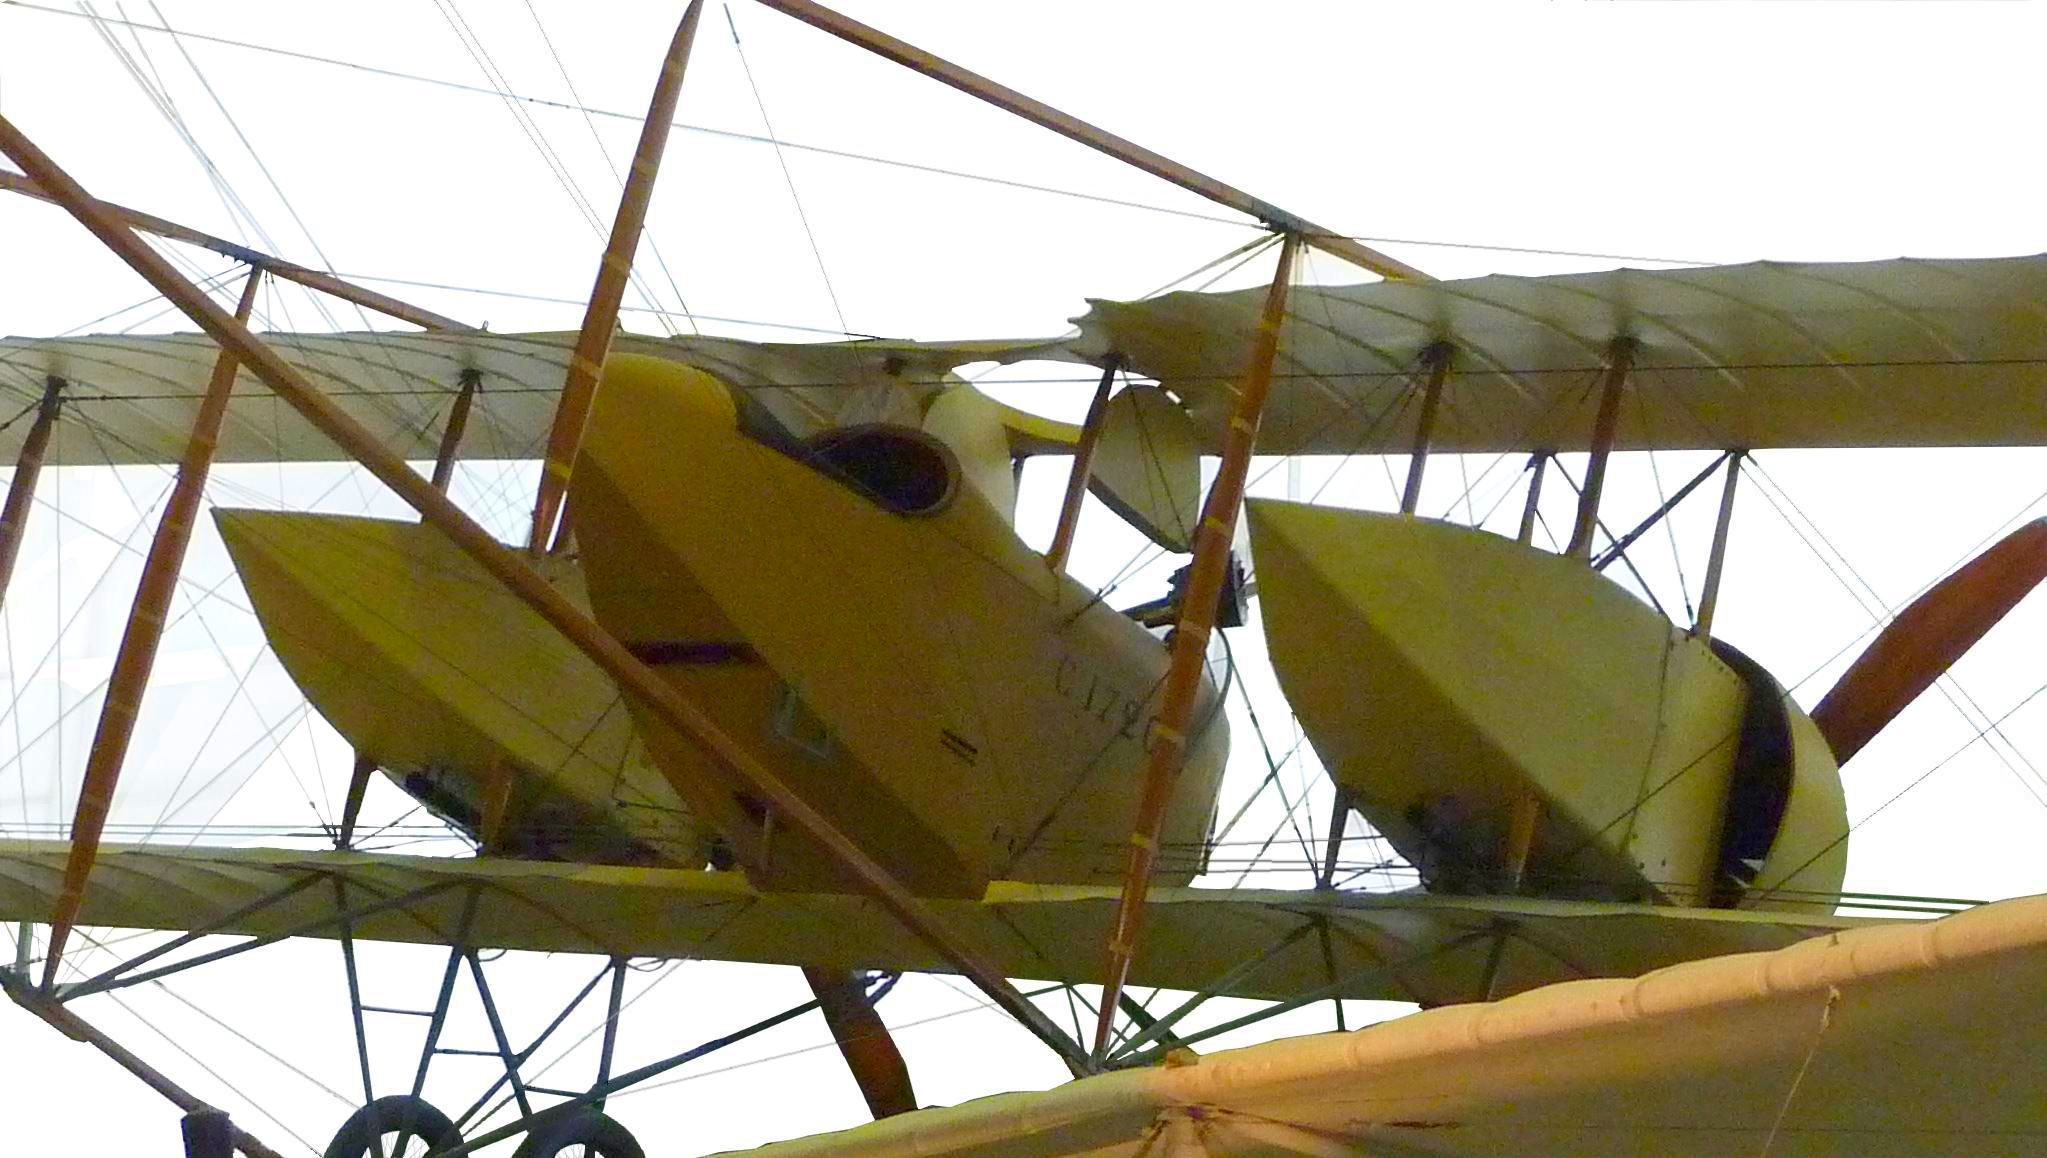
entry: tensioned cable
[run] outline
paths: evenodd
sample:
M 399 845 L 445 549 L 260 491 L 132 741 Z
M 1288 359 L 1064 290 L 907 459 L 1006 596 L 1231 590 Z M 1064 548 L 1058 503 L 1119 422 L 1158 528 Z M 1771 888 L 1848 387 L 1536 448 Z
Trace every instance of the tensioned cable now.
M 1805 513 L 1787 491 L 1751 456 L 1754 473 L 1769 489 L 1758 489 L 1802 539 L 1806 537 L 1769 495 L 1771 489 L 1811 528 L 1813 533 L 1868 596 L 1867 602 L 1824 558 L 1809 538 L 1806 544 L 1872 619 L 1876 623 L 1887 623 L 1895 617 L 1892 607 L 1860 573 L 1810 516 Z M 1966 723 L 1972 727 L 1989 718 L 1988 713 L 1970 692 L 1944 670 L 1938 683 L 1943 695 L 1962 715 Z M 2019 773 L 2001 749 L 2008 749 L 2035 779 L 2046 783 L 2039 770 L 2009 738 L 1993 727 L 1996 743 L 1991 745 L 2007 768 Z M 2028 791 L 2047 808 L 2047 800 L 2028 784 Z
M 197 620 L 206 634 L 216 653 L 229 672 L 234 672 L 236 667 L 203 615 L 203 605 L 214 592 L 210 589 L 195 597 L 190 589 L 197 585 L 180 577 L 178 589 L 188 597 L 188 613 Z M 246 680 L 260 661 L 260 655 L 257 660 L 252 662 L 248 670 L 242 672 L 236 683 L 234 695 L 214 725 L 215 732 L 225 720 L 227 711 L 232 707 L 234 697 L 245 701 L 260 723 L 267 723 L 263 718 L 263 714 L 252 698 L 247 695 L 245 690 Z M 135 515 L 134 529 L 129 532 L 131 537 L 143 527 L 149 525 L 148 513 L 136 501 L 128 486 L 125 475 L 120 470 L 114 470 L 113 474 L 123 496 L 128 502 Z M 74 422 L 83 427 L 92 439 L 95 448 L 106 465 L 111 468 L 113 464 L 111 455 L 107 452 L 103 433 L 110 435 L 111 432 L 101 432 L 99 424 L 88 418 L 81 415 L 74 417 Z M 320 810 L 314 794 L 307 790 L 303 779 L 287 754 L 282 753 L 281 748 L 279 754 L 283 755 L 288 769 L 317 816 Z M 173 788 L 172 799 L 166 801 L 166 814 L 170 811 L 175 803 L 177 789 Z M 161 492 L 155 501 L 150 504 L 149 510 L 153 511 L 164 500 Z M 25 747 L 17 753 L 17 763 L 25 765 Z M 188 615 L 181 614 L 173 618 L 172 625 L 183 621 Z M 124 551 L 133 550 L 128 543 L 116 543 Z M 16 727 L 18 733 L 20 726 L 20 722 L 17 716 Z M 195 752 L 194 761 L 196 765 L 199 754 Z M 186 777 L 181 777 L 179 783 L 181 787 Z M 88 595 L 87 603 L 91 602 L 91 595 Z M 247 609 L 235 608 L 246 613 Z M 61 645 L 62 634 L 60 631 L 59 641 Z M 209 741 L 213 733 L 209 732 L 208 737 Z M 199 751 L 203 753 L 203 742 Z M 215 590 L 221 584 L 214 584 Z M 192 770 L 188 767 L 186 776 Z M 25 766 L 21 775 L 25 776 Z M 160 814 L 159 821 L 165 817 Z M 31 680 L 36 673 L 31 673 Z
M 1850 835 L 1944 768 L 1987 735 L 1992 728 L 1999 725 L 2047 691 L 2047 683 L 2043 683 L 1986 726 L 1977 730 L 1973 736 L 1920 774 L 1882 803 L 1849 826 L 1848 830 L 1837 837 L 1781 878 L 1782 883 L 1787 883 L 1848 839 Z M 1756 901 L 1765 900 L 1778 890 L 1772 889 L 1762 894 Z
M 540 15 L 532 0 L 524 0 L 527 11 L 573 102 L 582 109 L 583 103 L 575 84 Z M 676 278 L 665 259 L 651 230 L 642 229 L 642 237 L 663 276 L 668 283 L 693 333 L 702 333 Z M 625 176 L 603 140 L 590 113 L 584 109 L 583 120 L 599 153 L 622 190 L 626 184 Z
M 1234 681 L 1268 767 L 1268 776 L 1261 783 L 1260 793 L 1265 782 L 1272 782 L 1279 793 L 1284 809 L 1282 818 L 1251 858 L 1253 862 L 1260 860 L 1284 827 L 1291 827 L 1301 847 L 1302 853 L 1311 870 L 1318 864 L 1317 855 L 1310 838 L 1314 828 L 1311 812 L 1306 834 L 1294 818 L 1307 797 L 1307 785 L 1300 786 L 1303 790 L 1297 800 L 1289 801 L 1284 786 L 1277 783 L 1282 765 L 1276 760 L 1250 696 L 1248 686 L 1241 681 Z M 1233 647 L 1226 631 L 1217 631 L 1233 670 L 1235 666 Z M 1239 874 L 1238 883 L 1242 883 L 1245 874 Z
M 314 1148 L 310 1142 L 292 1130 L 290 1126 L 242 1092 L 241 1087 L 229 1081 L 116 993 L 107 993 L 105 998 L 138 1023 L 155 1034 L 189 1060 L 200 1070 L 229 1091 L 241 1097 L 251 1109 L 277 1126 L 310 1151 Z M 105 943 L 97 942 L 81 930 L 74 929 L 72 933 L 83 941 L 80 954 L 66 956 L 61 965 L 78 978 L 86 976 L 76 957 L 84 957 L 96 950 L 106 951 Z M 230 1029 L 238 1037 L 244 1036 Z
M 669 965 L 637 994 L 621 1003 L 616 1017 L 609 1015 L 578 1038 L 557 1050 L 552 1059 L 541 1066 L 525 1079 L 529 1085 L 543 1077 L 573 1054 L 575 1050 L 609 1025 L 617 1024 L 627 1010 L 650 994 L 657 987 L 677 974 L 684 965 L 700 959 L 703 947 L 714 942 L 734 923 L 751 911 L 757 902 L 757 898 L 748 898 L 696 942 L 688 954 L 670 960 Z M 475 1121 L 480 1125 L 488 1121 L 514 1100 L 515 1095 L 507 1094 Z
M 1892 609 L 1821 532 L 1818 527 L 1795 503 L 1781 485 L 1750 455 L 1755 477 L 1768 485 L 1758 487 L 1757 491 L 1871 619 L 1880 625 L 1895 618 Z M 2034 785 L 2033 781 L 2047 782 L 2038 769 L 1994 722 L 1987 728 L 1998 742 L 1989 745 L 1990 749 L 2036 801 L 2047 809 L 2047 800 Z M 1971 694 L 1947 673 L 1943 672 L 1935 685 L 1971 729 L 1990 718 L 1989 714 Z M 1810 527 L 1813 531 L 1876 603 L 1873 607 L 1826 557 L 1776 500 L 1779 495 Z M 2032 776 L 2031 781 L 2011 762 L 2014 754 Z
M 1901 605 L 1908 605 L 1976 556 L 1992 543 L 2006 534 L 2010 528 L 2047 499 L 2047 489 L 2043 489 L 1990 531 L 1965 550 L 1932 578 L 1913 590 L 1901 601 Z M 1887 620 L 1869 625 L 1794 683 L 1787 685 L 1788 690 L 1796 692 L 1869 636 L 1881 629 Z
M 127 20 L 111 21 L 101 16 L 86 2 L 80 12 L 65 14 L 83 16 L 92 22 L 93 29 L 142 91 L 145 97 L 192 152 L 235 228 L 241 230 L 242 219 L 237 212 L 238 202 L 224 177 L 191 133 L 165 93 L 151 83 L 129 52 L 111 33 L 110 26 L 115 24 L 128 25 Z
M 608 242 L 609 228 L 583 191 L 573 172 L 548 140 L 545 133 L 524 106 L 510 95 L 510 82 L 482 42 L 480 36 L 461 13 L 455 0 L 434 0 L 434 4 L 481 72 L 503 99 L 504 106 L 553 174 L 557 182 L 600 241 Z M 650 306 L 657 306 L 657 315 L 671 336 L 678 333 L 668 313 L 658 309 L 660 304 L 643 277 L 629 266 L 626 275 Z
M 1892 608 L 1821 531 L 1817 523 L 1800 508 L 1785 489 L 1771 477 L 1753 453 L 1746 456 L 1753 477 L 1759 480 L 1758 492 L 1822 565 L 1872 619 L 1871 625 L 1792 686 L 1802 686 L 1872 631 L 1879 630 L 1894 617 Z M 1943 672 L 1936 681 L 1944 699 L 1955 709 L 1969 727 L 1977 727 L 1979 721 L 1990 717 L 1951 673 Z M 2041 779 L 2039 771 L 1993 722 L 1990 726 L 2001 743 L 1991 743 L 1989 747 L 1998 760 L 2036 800 L 2047 806 L 2046 802 L 2014 764 L 2005 750 L 2009 748 L 2037 779 Z M 1672 390 L 1671 395 L 1678 403 L 1680 411 L 1713 442 L 1726 442 L 1724 438 L 1716 438 L 1714 429 L 1682 394 Z M 1814 536 L 1826 546 L 1875 602 L 1878 610 L 1874 610 L 1814 541 Z M 1813 536 L 1808 536 L 1769 492 L 1774 489 L 1812 530 Z M 2015 515 L 1984 539 L 1954 566 L 1958 567 L 2019 516 Z M 2047 496 L 2047 492 L 2043 492 L 2019 511 L 2020 515 Z M 1912 595 L 1914 599 L 1937 583 L 1937 579 L 1922 586 Z M 1791 696 L 1788 689 L 1785 694 L 1787 701 Z
M 135 500 L 122 472 L 114 467 L 111 455 L 107 452 L 96 423 L 86 420 L 79 422 L 92 438 L 95 449 L 101 456 L 105 465 L 113 475 L 121 493 L 134 511 L 137 531 L 151 524 L 148 514 Z M 248 672 L 244 672 L 238 680 L 228 702 L 194 755 L 194 764 L 227 716 L 237 698 L 241 699 L 260 723 L 265 723 L 262 712 L 252 697 L 246 694 L 245 685 Z M 217 656 L 225 668 L 232 673 L 236 669 L 233 661 L 206 621 L 202 599 L 190 599 L 188 593 L 190 617 L 204 631 Z M 283 756 L 287 769 L 309 805 L 313 808 L 316 816 L 321 815 L 315 794 L 307 788 L 295 765 L 280 749 L 279 754 Z M 162 505 L 170 492 L 168 486 L 149 506 L 151 511 Z M 184 592 L 188 585 L 180 583 L 173 590 Z M 172 622 L 180 622 L 189 617 L 180 615 Z M 260 657 L 249 666 L 253 670 Z M 180 788 L 185 780 L 182 776 L 179 782 Z
M 783 148 L 1030 191 L 1210 223 L 1264 229 L 1262 223 L 1240 217 L 1177 208 L 893 158 L 784 140 L 778 142 L 758 135 L 676 121 L 672 127 L 689 132 L 757 144 L 778 144 Z M 139 30 L 212 43 L 400 80 L 601 118 L 640 122 L 640 115 L 527 95 L 237 39 L 169 27 L 167 22 L 157 25 L 133 24 Z M 1370 243 L 1618 261 L 1636 261 L 1664 265 L 1711 265 L 1719 263 L 1697 259 L 1449 240 L 1316 232 L 1313 236 Z M 80 14 L 23 0 L 0 0 L 1 6 L 72 18 Z
M 745 78 L 753 96 L 766 134 L 773 146 L 775 156 L 800 224 L 808 241 L 817 268 L 841 330 L 849 330 L 844 311 L 831 279 L 813 226 L 803 206 L 794 177 L 765 105 L 765 101 L 749 62 L 729 4 L 720 4 Z
M 119 24 L 133 31 L 141 25 L 101 17 L 87 5 L 86 13 L 94 22 L 93 27 L 145 94 L 174 129 L 207 174 L 238 232 L 244 221 L 266 248 L 279 252 L 279 246 L 183 120 L 175 102 L 137 38 L 137 45 L 150 69 L 148 76 L 113 36 L 109 27 Z M 181 43 L 177 46 L 199 81 L 308 240 L 323 265 L 331 265 L 264 162 Z M 331 330 L 341 329 L 324 302 L 315 296 L 314 307 Z M 396 367 L 381 337 L 371 330 L 371 341 L 384 352 L 386 362 Z M 369 330 L 369 319 L 360 304 L 353 307 L 362 326 Z
M 1646 453 L 1658 502 L 1658 508 L 1666 511 L 1660 520 L 1666 533 L 1673 567 L 1686 613 L 1686 624 L 1697 622 L 1697 612 L 1691 599 L 1674 528 L 1674 510 L 1669 509 L 1669 499 L 1660 472 L 1649 408 L 1637 390 L 1634 394 L 1636 403 L 1634 409 L 1639 428 L 1650 448 Z M 1739 459 L 1731 460 L 1730 469 L 1739 470 Z

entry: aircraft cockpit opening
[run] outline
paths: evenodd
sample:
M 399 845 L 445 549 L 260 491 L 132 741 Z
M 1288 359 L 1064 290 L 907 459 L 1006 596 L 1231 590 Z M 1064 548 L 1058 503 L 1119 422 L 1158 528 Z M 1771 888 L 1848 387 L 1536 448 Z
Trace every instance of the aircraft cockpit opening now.
M 805 460 L 897 515 L 936 515 L 950 505 L 959 489 L 960 467 L 953 452 L 933 436 L 908 427 L 883 424 L 871 424 L 822 432 L 807 442 Z

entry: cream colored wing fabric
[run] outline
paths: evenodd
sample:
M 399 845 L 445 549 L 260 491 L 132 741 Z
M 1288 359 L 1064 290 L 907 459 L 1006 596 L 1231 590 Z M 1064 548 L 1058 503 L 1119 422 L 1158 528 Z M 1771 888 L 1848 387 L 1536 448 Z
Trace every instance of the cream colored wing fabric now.
M 353 332 L 262 335 L 277 351 L 390 448 L 412 459 L 431 458 L 465 370 L 480 374 L 480 388 L 461 452 L 468 459 L 537 459 L 550 427 L 574 333 Z M 46 461 L 55 466 L 177 462 L 218 350 L 200 333 L 161 335 L 96 335 L 62 338 L 0 338 L 0 422 L 11 416 L 10 397 L 24 407 L 41 396 L 48 376 L 63 377 L 66 405 Z M 828 425 L 861 388 L 934 390 L 946 383 L 951 367 L 972 362 L 1073 356 L 1056 342 L 919 342 L 759 343 L 708 337 L 662 338 L 620 333 L 612 349 L 677 359 L 704 368 L 741 388 L 799 434 Z M 243 369 L 220 438 L 218 461 L 338 461 L 344 455 Z M 0 456 L 11 462 L 28 423 L 0 430 Z M 1033 447 L 1048 443 L 1048 429 L 1020 435 Z
M 1446 452 L 1586 449 L 1597 404 L 1591 385 L 1612 340 L 1625 335 L 1640 343 L 1618 437 L 1621 448 L 1735 448 L 2047 444 L 2047 255 L 1979 260 L 1900 260 L 1829 264 L 1766 263 L 1695 268 L 1298 288 L 1293 297 L 1259 445 L 1263 453 L 1408 453 L 1418 420 L 1421 354 L 1432 342 L 1449 341 L 1457 351 L 1432 446 Z M 1098 301 L 1079 321 L 1090 353 L 1121 355 L 1132 372 L 1154 377 L 1186 400 L 1212 453 L 1230 408 L 1228 385 L 1245 370 L 1263 289 L 1221 294 L 1176 293 L 1133 303 Z
M 1106 405 L 1089 490 L 1122 518 L 1159 545 L 1175 553 L 1191 550 L 1192 530 L 1198 518 L 1201 494 L 1199 433 L 1187 413 L 1160 388 L 1139 383 L 1116 393 Z
M 1773 952 L 1695 962 L 1642 977 L 1556 985 L 1499 1002 L 1435 1009 L 1353 1032 L 1283 1040 L 1164 1066 L 1091 1077 L 1044 1093 L 1011 1094 L 898 1116 L 849 1131 L 763 1147 L 764 1158 L 830 1155 L 848 1158 L 1086 1156 L 1090 1158 L 1275 1158 L 1282 1155 L 1799 1156 L 2016 1155 L 2038 1153 L 2047 1137 L 2046 1054 L 2039 1045 L 2047 1020 L 2037 997 L 2047 980 L 2047 897 L 2002 902 L 1933 922 L 1850 931 Z
M 932 951 L 872 901 L 848 894 L 762 893 L 735 872 L 272 849 L 219 849 L 108 845 L 96 860 L 80 921 L 83 925 L 334 937 L 334 889 L 301 888 L 264 907 L 256 903 L 312 876 L 341 879 L 358 902 L 413 896 L 406 906 L 355 917 L 354 936 L 374 940 L 442 944 L 474 889 L 478 897 L 472 936 L 477 947 L 802 965 L 828 969 L 946 970 Z M 1816 933 L 1853 928 L 1869 922 L 1841 918 L 1493 898 L 1156 888 L 1131 984 L 1273 999 L 1322 991 L 1353 998 L 1457 1002 L 1480 995 L 1498 942 L 1498 992 L 1514 992 L 1574 977 L 1623 976 L 1705 955 L 1782 947 Z M 928 900 L 950 930 L 1012 977 L 1094 983 L 1119 892 L 1115 885 L 1058 887 L 997 882 L 982 900 Z M 69 847 L 64 841 L 0 841 L 0 920 L 47 920 Z

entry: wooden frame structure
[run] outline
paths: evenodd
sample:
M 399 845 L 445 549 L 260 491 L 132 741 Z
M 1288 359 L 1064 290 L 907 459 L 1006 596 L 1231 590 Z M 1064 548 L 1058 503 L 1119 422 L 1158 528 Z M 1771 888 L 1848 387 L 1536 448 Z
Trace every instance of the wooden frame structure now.
M 1131 955 L 1135 952 L 1157 828 L 1183 749 L 1170 741 L 1183 734 L 1196 692 L 1284 311 L 1285 292 L 1302 245 L 1311 246 L 1389 278 L 1426 279 L 1422 271 L 808 0 L 760 0 L 763 4 L 1253 218 L 1283 235 L 1279 266 L 1217 482 L 1208 496 L 1173 651 L 1167 696 L 1135 831 L 1093 1053 L 1084 1050 L 966 944 L 954 938 L 900 882 L 598 625 L 463 513 L 445 494 L 478 381 L 467 373 L 442 435 L 431 478 L 421 478 L 246 328 L 258 278 L 270 274 L 432 331 L 475 332 L 464 323 L 214 236 L 91 196 L 10 122 L 0 116 L 0 149 L 25 175 L 0 174 L 0 187 L 61 206 L 220 344 L 221 356 L 142 578 L 108 702 L 92 751 L 40 993 L 8 989 L 23 1004 L 53 1005 L 64 940 L 77 913 L 147 678 L 236 369 L 244 366 L 435 526 L 663 721 L 702 747 L 730 784 L 766 801 L 819 844 L 855 882 L 1080 1074 L 1102 1068 Z M 538 553 L 563 542 L 567 521 L 562 502 L 644 220 L 700 12 L 702 0 L 691 0 L 667 53 L 555 415 L 528 547 Z M 231 316 L 142 242 L 134 230 L 192 244 L 245 261 L 252 273 L 239 308 Z M 24 453 L 0 523 L 0 565 L 11 565 L 61 387 L 53 380 Z M 1086 451 L 1077 455 L 1051 566 L 1061 568 L 1090 471 Z M 349 830 L 374 761 L 363 755 L 350 784 Z M 272 1152 L 237 1130 L 236 1145 L 253 1156 Z M 1112 356 L 1095 403 L 1100 411 L 1117 366 Z M 132 1067 L 161 1090 L 167 1086 L 137 1061 Z M 1431 379 L 1430 402 L 1440 388 L 1447 357 Z M 173 1100 L 195 1112 L 211 1109 L 173 1094 Z M 736 839 L 742 863 L 759 851 Z M 4 597 L 7 566 L 0 566 L 0 599 Z M 699 786 L 676 784 L 687 800 Z M 1145 1036 L 1171 1037 L 1156 1025 Z

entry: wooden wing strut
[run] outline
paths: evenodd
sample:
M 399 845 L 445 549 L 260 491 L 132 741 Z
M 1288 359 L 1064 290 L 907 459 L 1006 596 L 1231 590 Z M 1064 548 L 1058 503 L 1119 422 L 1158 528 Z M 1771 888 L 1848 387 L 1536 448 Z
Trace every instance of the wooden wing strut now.
M 588 421 L 602 365 L 608 353 L 635 251 L 641 236 L 701 12 L 702 0 L 691 0 L 671 42 L 627 177 L 613 227 L 603 254 L 577 342 L 570 359 L 543 462 L 528 547 L 536 555 L 546 553 L 556 533 L 572 467 Z
M 64 949 L 94 861 L 171 604 L 237 374 L 238 360 L 232 349 L 222 345 L 187 443 L 169 499 L 155 532 L 111 674 L 81 786 L 71 831 L 71 852 L 55 907 L 42 983 L 45 990 L 53 988 Z M 263 274 L 252 267 L 236 309 L 235 322 L 245 322 L 250 315 Z
M 955 937 L 925 904 L 814 806 L 717 726 L 703 710 L 679 694 L 585 613 L 355 421 L 286 361 L 191 284 L 123 224 L 103 212 L 93 198 L 5 117 L 0 115 L 0 148 L 109 248 L 308 420 L 447 536 L 617 682 L 625 693 L 638 697 L 660 721 L 694 742 L 731 787 L 751 791 L 819 844 L 855 884 L 1077 1071 L 1088 1063 L 1080 1047 L 1001 975 L 984 951 Z M 758 863 L 759 847 L 732 833 L 740 858 Z M 702 786 L 687 778 L 672 782 L 687 799 L 700 793 Z
M 1285 317 L 1287 294 L 1301 239 L 1289 233 L 1282 244 L 1277 269 L 1260 316 L 1251 361 L 1226 432 L 1222 458 L 1195 532 L 1193 557 L 1176 628 L 1172 636 L 1170 662 L 1152 732 L 1150 754 L 1130 842 L 1128 865 L 1108 948 L 1108 961 L 1094 1047 L 1096 1059 L 1105 1055 L 1119 999 L 1135 955 L 1159 839 L 1174 786 L 1185 762 L 1194 705 L 1227 569 L 1234 532 Z

